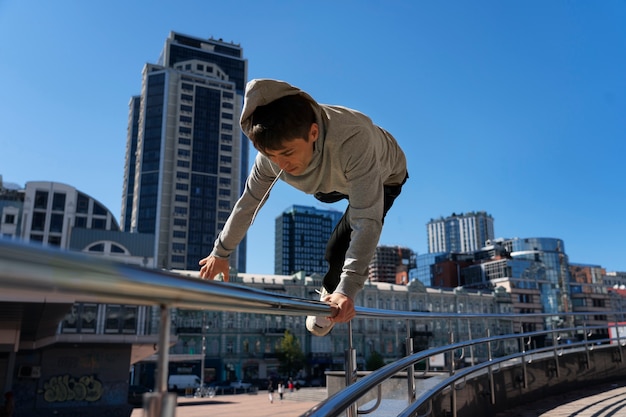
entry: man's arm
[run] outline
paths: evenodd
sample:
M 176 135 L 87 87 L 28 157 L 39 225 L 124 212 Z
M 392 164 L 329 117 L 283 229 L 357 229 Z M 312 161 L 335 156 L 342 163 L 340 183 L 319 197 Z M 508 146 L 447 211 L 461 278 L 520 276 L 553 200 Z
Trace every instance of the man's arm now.
M 247 179 L 244 191 L 232 210 L 222 230 L 216 240 L 212 251 L 207 257 L 199 261 L 201 278 L 213 280 L 217 274 L 222 273 L 225 281 L 229 281 L 229 256 L 234 251 L 249 229 L 255 211 L 265 203 L 261 200 L 276 178 L 276 174 L 272 170 L 272 166 L 263 161 L 263 157 L 259 153 L 250 174 Z

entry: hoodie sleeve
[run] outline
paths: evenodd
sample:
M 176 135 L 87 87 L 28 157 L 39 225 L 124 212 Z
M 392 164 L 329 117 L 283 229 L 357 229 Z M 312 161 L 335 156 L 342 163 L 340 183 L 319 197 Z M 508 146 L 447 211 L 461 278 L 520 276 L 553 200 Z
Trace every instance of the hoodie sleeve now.
M 343 154 L 345 158 L 344 165 L 346 169 L 345 173 L 349 186 L 349 218 L 352 231 L 350 244 L 346 254 L 340 282 L 335 291 L 342 293 L 353 299 L 363 287 L 368 275 L 369 264 L 373 256 L 381 234 L 384 205 L 384 183 L 376 154 L 371 139 L 366 133 L 362 132 L 353 136 L 349 141 L 349 147 L 356 148 L 360 151 Z
M 245 188 L 239 199 L 236 203 L 222 230 L 219 234 L 215 242 L 211 255 L 224 258 L 229 256 L 235 249 L 244 237 L 250 227 L 255 211 L 261 208 L 267 199 L 265 195 L 268 191 L 279 173 L 273 165 L 273 164 L 259 153 L 256 158 L 252 170 L 247 179 Z

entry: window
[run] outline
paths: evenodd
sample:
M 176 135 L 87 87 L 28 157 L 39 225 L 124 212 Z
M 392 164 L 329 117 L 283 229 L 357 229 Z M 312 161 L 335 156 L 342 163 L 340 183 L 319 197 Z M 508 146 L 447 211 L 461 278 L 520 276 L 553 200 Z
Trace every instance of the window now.
M 86 228 L 87 222 L 87 217 L 82 217 L 77 216 L 75 219 L 75 227 L 78 228 Z
M 91 228 L 93 229 L 102 230 L 106 230 L 106 219 L 94 218 L 92 220 L 92 224 Z
M 120 327 L 121 309 L 121 305 L 107 305 L 106 308 L 105 329 L 105 333 L 119 333 Z
M 89 253 L 90 252 L 104 252 L 104 245 L 103 243 L 99 243 L 91 246 L 87 249 Z
M 34 212 L 33 214 L 33 218 L 31 228 L 31 230 L 36 231 L 44 231 L 45 224 L 46 218 L 46 214 L 42 212 Z
M 36 191 L 34 204 L 34 208 L 39 209 L 47 209 L 48 192 L 44 191 Z
M 64 193 L 54 193 L 53 195 L 52 210 L 55 211 L 63 211 L 65 210 L 65 206 L 66 196 Z
M 93 209 L 93 214 L 98 215 L 105 215 L 107 214 L 107 210 L 102 205 L 97 203 L 94 200 Z
M 111 253 L 119 253 L 123 254 L 126 252 L 123 248 L 118 245 L 114 244 L 111 244 Z
M 52 214 L 49 229 L 50 232 L 54 232 L 61 233 L 63 230 L 63 225 L 64 215 L 62 214 Z
M 79 193 L 77 200 L 77 205 L 76 212 L 79 213 L 86 214 L 88 213 L 89 203 L 89 198 L 84 195 Z

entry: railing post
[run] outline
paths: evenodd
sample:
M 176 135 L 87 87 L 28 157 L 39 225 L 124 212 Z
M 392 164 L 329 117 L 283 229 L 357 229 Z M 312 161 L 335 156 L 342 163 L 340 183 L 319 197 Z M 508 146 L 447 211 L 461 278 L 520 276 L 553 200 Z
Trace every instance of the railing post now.
M 409 404 L 415 401 L 416 396 L 415 387 L 415 374 L 414 365 L 407 367 L 408 395 Z M 410 321 L 408 318 L 406 321 L 406 330 L 407 330 L 405 343 L 406 347 L 406 357 L 412 354 L 414 349 L 413 344 L 413 340 L 411 336 L 411 330 Z
M 584 321 L 583 324 L 583 332 L 585 345 L 586 363 L 586 369 L 590 369 L 590 348 L 588 338 L 590 334 L 588 334 L 586 321 Z
M 554 328 L 552 331 L 552 337 L 553 349 L 555 364 L 555 369 L 556 377 L 560 379 L 560 368 L 559 361 L 558 357 L 559 357 L 557 346 L 560 340 L 560 336 L 558 337 L 557 338 Z
M 521 336 L 519 342 L 522 347 L 522 377 L 523 381 L 522 382 L 522 386 L 523 388 L 527 388 L 526 383 L 526 379 L 528 375 L 526 369 L 526 341 L 524 340 L 524 336 Z
M 168 377 L 169 352 L 170 330 L 171 324 L 170 311 L 167 305 L 160 305 L 160 325 L 158 345 L 157 376 L 155 386 L 155 392 L 144 394 L 143 400 L 144 412 L 144 417 L 175 417 L 175 411 L 177 403 L 177 393 L 168 393 L 168 385 L 167 381 Z
M 455 352 L 454 350 L 450 350 L 450 370 L 449 375 L 454 375 L 456 369 L 455 362 Z M 454 344 L 455 340 L 454 333 L 451 331 L 449 334 L 449 345 L 450 345 Z
M 454 375 L 455 371 L 455 354 L 454 350 L 451 350 L 449 354 L 450 362 L 449 376 L 450 375 Z M 454 336 L 454 332 L 452 328 L 452 319 L 448 319 L 449 341 L 449 345 L 453 344 L 455 339 Z
M 469 346 L 470 352 L 470 361 L 471 361 L 470 365 L 473 366 L 474 366 L 475 362 L 474 355 L 474 346 L 472 345 Z M 467 319 L 468 323 L 468 340 L 473 340 L 471 326 L 471 322 L 470 318 Z
M 618 321 L 616 319 L 615 324 L 615 325 L 617 340 L 617 345 L 619 357 L 619 363 L 623 362 L 622 344 L 621 340 L 620 331 L 620 326 Z
M 357 378 L 357 372 L 356 351 L 353 346 L 352 333 L 352 320 L 348 324 L 348 347 L 345 351 L 345 381 L 346 387 L 356 382 Z M 347 408 L 346 413 L 346 417 L 356 417 L 358 413 L 357 408 L 357 403 L 353 403 Z
M 489 365 L 488 370 L 490 389 L 490 397 L 492 405 L 496 403 L 495 396 L 495 385 L 494 381 L 492 365 Z M 489 328 L 487 328 L 486 333 L 489 340 L 487 341 L 488 355 L 488 361 L 490 362 L 493 360 L 491 344 L 491 333 Z

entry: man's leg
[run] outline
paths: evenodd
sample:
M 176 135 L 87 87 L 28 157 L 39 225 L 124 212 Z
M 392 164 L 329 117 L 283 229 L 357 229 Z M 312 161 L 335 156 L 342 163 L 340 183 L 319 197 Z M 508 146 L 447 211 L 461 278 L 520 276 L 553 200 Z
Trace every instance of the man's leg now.
M 345 255 L 350 244 L 351 234 L 349 206 L 348 207 L 333 231 L 326 246 L 325 259 L 329 265 L 329 269 L 323 279 L 323 285 L 328 293 L 333 293 L 339 283 L 341 274 L 345 260 Z M 401 192 L 403 184 L 395 186 L 384 186 L 384 208 L 382 222 L 384 223 L 385 216 Z
M 329 263 L 329 268 L 323 279 L 323 286 L 329 294 L 334 292 L 339 283 L 342 270 L 345 259 L 345 255 L 348 249 L 350 242 L 350 238 L 352 230 L 350 226 L 349 215 L 349 206 L 335 227 L 327 243 L 325 255 L 325 260 Z

